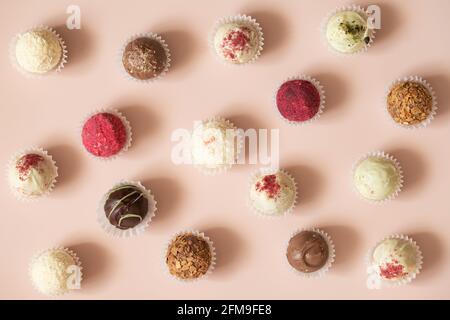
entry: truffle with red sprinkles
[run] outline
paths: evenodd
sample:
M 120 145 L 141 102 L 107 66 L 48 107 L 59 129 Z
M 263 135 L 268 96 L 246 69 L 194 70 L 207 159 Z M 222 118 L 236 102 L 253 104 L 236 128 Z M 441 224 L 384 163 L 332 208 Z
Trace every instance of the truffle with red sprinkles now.
M 279 88 L 276 94 L 276 105 L 282 117 L 291 122 L 302 122 L 310 120 L 316 116 L 320 109 L 322 101 L 320 92 L 314 83 L 310 81 L 302 79 L 296 79 L 284 82 Z
M 404 279 L 418 272 L 419 266 L 419 253 L 415 245 L 410 241 L 400 238 L 388 238 L 379 243 L 373 251 L 372 260 L 373 267 L 382 279 L 392 281 L 396 281 Z
M 57 170 L 51 159 L 43 155 L 44 154 L 29 152 L 31 153 L 26 153 L 19 156 L 11 163 L 8 169 L 8 178 L 10 186 L 14 192 L 23 197 L 39 197 L 49 192 L 56 180 L 57 174 Z
M 271 216 L 277 216 L 282 215 L 294 206 L 296 195 L 296 185 L 292 178 L 288 174 L 283 171 L 278 171 L 273 173 L 267 174 L 259 173 L 253 177 L 250 187 L 249 198 L 251 206 L 260 214 Z
M 252 19 L 245 16 L 241 16 L 245 19 L 222 23 L 222 24 L 217 27 L 213 36 L 213 43 L 216 54 L 222 59 L 227 62 L 235 64 L 245 64 L 255 59 L 260 53 L 263 43 L 262 34 L 258 24 Z
M 93 115 L 84 123 L 81 134 L 82 138 L 82 142 L 87 151 L 97 157 L 104 158 L 108 158 L 116 155 L 125 148 L 129 139 L 129 134 L 125 120 L 118 115 L 107 112 L 101 112 Z

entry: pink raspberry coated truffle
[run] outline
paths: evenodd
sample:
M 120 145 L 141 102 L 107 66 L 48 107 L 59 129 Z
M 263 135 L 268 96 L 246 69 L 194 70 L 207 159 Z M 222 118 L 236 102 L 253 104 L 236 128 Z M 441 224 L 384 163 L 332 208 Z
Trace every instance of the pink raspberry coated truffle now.
M 127 137 L 127 133 L 125 125 L 119 117 L 111 113 L 101 112 L 103 113 L 98 113 L 89 118 L 84 125 L 82 131 L 82 140 L 83 144 L 87 150 L 89 152 L 95 156 L 102 157 L 110 157 L 120 152 L 125 145 Z
M 306 121 L 314 117 L 319 110 L 320 104 L 320 94 L 316 87 L 310 82 L 306 80 L 291 80 L 282 84 L 277 93 L 276 98 L 277 107 L 282 116 L 290 121 L 298 121 L 296 122 Z

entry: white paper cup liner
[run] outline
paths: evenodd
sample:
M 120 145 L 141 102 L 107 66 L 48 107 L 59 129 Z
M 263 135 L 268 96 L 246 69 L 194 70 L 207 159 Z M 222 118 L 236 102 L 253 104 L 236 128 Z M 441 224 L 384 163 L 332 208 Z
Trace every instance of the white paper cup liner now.
M 214 117 L 200 122 L 198 125 L 203 125 L 208 122 L 217 121 L 222 123 L 226 127 L 235 131 L 236 135 L 232 143 L 230 141 L 226 140 L 225 150 L 226 154 L 233 152 L 234 156 L 233 162 L 219 164 L 215 167 L 211 167 L 204 164 L 196 163 L 192 155 L 193 164 L 199 171 L 205 175 L 214 176 L 225 172 L 231 168 L 238 160 L 243 148 L 243 144 L 244 138 L 241 131 L 230 121 L 224 118 L 220 117 Z
M 290 173 L 282 169 L 278 169 L 269 167 L 260 168 L 253 173 L 249 179 L 247 195 L 247 205 L 251 211 L 259 217 L 270 219 L 275 219 L 279 218 L 284 217 L 292 213 L 297 204 L 298 198 L 298 189 L 297 184 L 295 180 Z M 289 179 L 294 187 L 294 198 L 292 203 L 284 212 L 278 213 L 274 213 L 268 214 L 258 209 L 253 203 L 250 197 L 250 191 L 254 186 L 259 177 L 276 173 L 280 173 Z
M 358 54 L 367 51 L 369 47 L 373 44 L 375 37 L 376 30 L 372 28 L 369 28 L 368 35 L 370 39 L 368 43 L 364 45 L 361 49 L 355 52 L 351 52 L 347 53 L 338 51 L 333 47 L 331 45 L 328 41 L 326 35 L 327 26 L 329 21 L 331 17 L 340 12 L 347 11 L 353 11 L 357 13 L 367 21 L 369 16 L 368 12 L 360 6 L 356 5 L 346 5 L 348 6 L 343 6 L 339 8 L 335 9 L 328 14 L 322 22 L 320 28 L 321 30 L 322 40 L 330 52 L 342 56 L 350 56 L 354 54 Z
M 208 43 L 211 51 L 214 56 L 222 63 L 226 65 L 243 66 L 248 64 L 253 63 L 258 59 L 262 52 L 264 44 L 264 38 L 262 29 L 258 22 L 253 18 L 247 15 L 239 14 L 240 15 L 231 16 L 222 18 L 216 21 L 209 35 Z M 250 61 L 243 63 L 234 63 L 220 57 L 215 48 L 214 42 L 214 38 L 218 30 L 222 25 L 231 23 L 244 24 L 251 26 L 258 34 L 259 44 L 258 49 L 254 57 Z
M 47 196 L 51 193 L 55 186 L 57 180 L 58 174 L 58 168 L 56 164 L 51 155 L 49 155 L 47 151 L 41 148 L 37 147 L 30 147 L 32 148 L 23 149 L 12 156 L 8 162 L 5 172 L 7 181 L 10 188 L 11 193 L 19 200 L 27 202 L 28 201 L 33 201 Z M 9 169 L 15 166 L 18 159 L 22 156 L 27 154 L 37 154 L 43 157 L 47 161 L 52 164 L 54 172 L 54 177 L 49 187 L 46 192 L 41 195 L 25 195 L 21 193 L 12 186 L 9 182 Z
M 197 230 L 184 230 L 174 234 L 166 244 L 164 247 L 163 255 L 161 260 L 163 269 L 166 276 L 170 278 L 178 281 L 181 283 L 192 283 L 202 279 L 209 277 L 215 268 L 216 262 L 216 251 L 213 243 L 211 239 L 204 234 L 204 233 Z M 167 265 L 166 260 L 168 251 L 173 241 L 176 237 L 181 235 L 193 235 L 201 238 L 207 242 L 210 250 L 211 256 L 211 262 L 209 267 L 206 273 L 196 278 L 188 279 L 183 279 L 171 274 Z
M 427 127 L 436 115 L 438 107 L 437 100 L 435 92 L 429 83 L 425 80 L 419 76 L 416 75 L 400 78 L 390 83 L 385 92 L 383 99 L 382 105 L 385 113 L 392 123 L 397 126 L 402 128 L 411 129 L 416 129 L 423 128 Z M 419 123 L 410 125 L 401 124 L 395 121 L 390 114 L 388 110 L 388 106 L 387 102 L 388 96 L 392 88 L 398 84 L 407 82 L 412 82 L 420 84 L 424 86 L 432 98 L 432 108 L 430 113 L 426 119 Z
M 325 103 L 326 99 L 325 92 L 323 87 L 319 81 L 307 75 L 301 75 L 287 78 L 282 82 L 278 85 L 273 95 L 273 104 L 276 112 L 281 119 L 290 125 L 301 126 L 308 124 L 314 121 L 319 119 L 325 108 Z M 283 116 L 278 108 L 277 101 L 277 94 L 282 85 L 285 83 L 294 80 L 304 80 L 309 82 L 314 85 L 314 86 L 319 93 L 320 97 L 320 103 L 319 108 L 316 114 L 310 119 L 303 121 L 293 121 L 289 120 Z
M 373 151 L 375 152 L 370 152 L 365 155 L 358 160 L 353 166 L 351 173 L 351 178 L 352 188 L 359 198 L 373 204 L 383 204 L 396 198 L 402 189 L 404 182 L 403 171 L 401 166 L 398 160 L 391 155 L 382 151 Z M 360 163 L 365 160 L 372 157 L 381 158 L 391 161 L 394 165 L 399 176 L 398 184 L 394 192 L 384 199 L 380 200 L 374 200 L 363 197 L 357 189 L 354 182 L 354 175 L 357 168 Z
M 76 289 L 69 289 L 69 288 L 64 292 L 57 294 L 53 295 L 49 295 L 43 292 L 37 287 L 32 278 L 32 267 L 35 260 L 36 259 L 43 254 L 47 253 L 47 252 L 56 250 L 60 251 L 61 250 L 70 255 L 74 261 L 76 266 L 78 267 L 79 272 L 79 276 L 80 286 L 83 279 L 82 269 L 83 269 L 81 261 L 75 252 L 67 248 L 63 247 L 53 247 L 53 248 L 42 250 L 35 254 L 30 261 L 28 268 L 28 275 L 34 289 L 39 292 L 48 296 L 52 296 L 55 297 L 64 295 L 75 290 Z
M 129 37 L 121 46 L 118 52 L 117 57 L 117 63 L 118 67 L 122 74 L 126 79 L 140 83 L 149 83 L 154 82 L 164 77 L 169 70 L 170 67 L 171 57 L 170 51 L 168 46 L 164 39 L 159 35 L 155 33 L 149 32 L 147 33 L 141 33 L 135 34 Z M 162 72 L 155 77 L 148 79 L 139 79 L 132 76 L 127 72 L 123 64 L 122 59 L 126 46 L 132 41 L 133 41 L 139 38 L 146 38 L 154 40 L 160 43 L 164 50 L 166 55 L 167 59 L 165 67 Z
M 307 278 L 318 278 L 324 276 L 328 272 L 332 265 L 335 260 L 335 247 L 333 242 L 331 238 L 327 233 L 322 230 L 315 228 L 303 228 L 299 229 L 292 233 L 289 239 L 285 245 L 284 258 L 286 267 L 291 271 L 296 274 L 302 277 Z M 327 260 L 323 267 L 316 271 L 307 273 L 299 271 L 289 264 L 288 260 L 286 256 L 287 250 L 289 245 L 289 241 L 296 235 L 303 231 L 310 231 L 319 233 L 323 238 L 326 242 L 328 247 L 329 252 Z
M 132 132 L 130 123 L 122 113 L 115 109 L 103 109 L 103 108 L 92 112 L 85 116 L 83 120 L 79 125 L 78 130 L 80 139 L 82 139 L 82 133 L 84 125 L 91 117 L 97 114 L 102 113 L 108 113 L 113 115 L 119 118 L 122 122 L 126 130 L 126 140 L 124 145 L 121 150 L 117 153 L 111 156 L 107 157 L 96 156 L 89 152 L 81 141 L 83 150 L 91 157 L 103 161 L 109 161 L 115 159 L 120 156 L 129 149 L 132 143 Z
M 394 234 L 384 238 L 380 241 L 373 247 L 370 249 L 365 258 L 365 263 L 367 267 L 367 272 L 371 278 L 373 277 L 377 285 L 376 289 L 380 289 L 384 287 L 394 287 L 407 284 L 417 277 L 420 272 L 422 268 L 423 260 L 422 252 L 416 242 L 408 236 L 400 234 Z M 400 239 L 408 241 L 415 249 L 416 253 L 417 265 L 415 272 L 410 273 L 408 276 L 398 280 L 387 280 L 381 277 L 376 270 L 372 263 L 373 254 L 378 245 L 388 239 Z
M 17 34 L 13 37 L 10 43 L 9 51 L 10 61 L 13 67 L 17 70 L 23 75 L 28 78 L 36 78 L 34 79 L 42 78 L 51 74 L 58 73 L 63 69 L 68 60 L 68 52 L 67 47 L 63 39 L 53 28 L 46 26 L 36 26 L 24 31 Z M 56 67 L 49 71 L 43 74 L 30 72 L 22 68 L 17 61 L 16 56 L 16 44 L 19 36 L 28 32 L 37 31 L 41 31 L 45 30 L 50 32 L 56 36 L 60 44 L 62 51 L 61 58 L 59 62 Z
M 142 234 L 148 227 L 156 213 L 157 207 L 157 203 L 151 191 L 146 189 L 140 182 L 134 181 L 121 181 L 108 190 L 103 196 L 98 206 L 97 213 L 97 220 L 101 227 L 108 235 L 119 238 L 128 238 L 138 236 Z M 139 224 L 132 228 L 127 229 L 123 230 L 116 227 L 112 225 L 105 215 L 104 206 L 107 199 L 110 191 L 115 188 L 125 185 L 131 185 L 137 188 L 142 192 L 144 196 L 148 201 L 148 211 L 146 215 Z

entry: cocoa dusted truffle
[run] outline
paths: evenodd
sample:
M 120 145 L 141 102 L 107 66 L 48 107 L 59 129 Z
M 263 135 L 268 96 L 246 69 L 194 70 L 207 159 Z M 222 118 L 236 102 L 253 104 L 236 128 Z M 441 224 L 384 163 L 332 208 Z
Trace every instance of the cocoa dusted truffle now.
M 167 250 L 166 257 L 166 263 L 170 273 L 172 275 L 179 279 L 186 280 L 192 280 L 201 277 L 207 273 L 213 261 L 212 252 L 208 242 L 202 237 L 195 234 L 185 233 L 177 236 L 172 240 Z
M 155 78 L 164 71 L 168 62 L 168 57 L 164 48 L 160 41 L 147 37 L 141 37 L 131 41 L 126 46 L 122 58 L 122 62 L 125 69 L 128 74 L 135 79 L 144 80 Z
M 295 269 L 303 273 L 309 273 L 314 272 L 325 266 L 329 256 L 329 252 L 328 243 L 320 233 L 313 231 L 301 231 L 290 239 L 286 254 L 289 264 Z
M 133 185 L 121 185 L 110 190 L 104 205 L 104 211 L 107 218 L 112 225 L 119 229 L 125 230 L 137 226 L 144 218 L 148 212 L 148 200 L 140 189 Z

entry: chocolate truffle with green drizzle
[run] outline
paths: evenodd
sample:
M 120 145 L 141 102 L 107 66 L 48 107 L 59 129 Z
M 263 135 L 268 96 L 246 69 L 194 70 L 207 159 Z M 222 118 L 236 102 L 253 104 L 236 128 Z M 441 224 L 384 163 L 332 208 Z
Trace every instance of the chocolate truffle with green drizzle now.
M 144 218 L 148 212 L 148 200 L 140 189 L 133 185 L 121 185 L 110 190 L 104 205 L 105 214 L 110 223 L 117 228 L 124 230 L 137 226 Z

